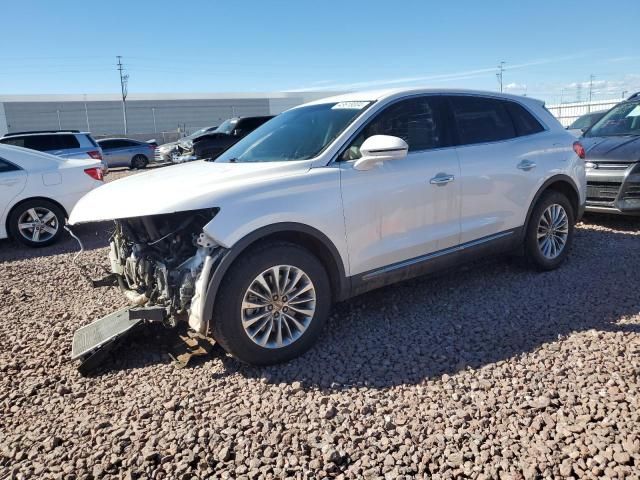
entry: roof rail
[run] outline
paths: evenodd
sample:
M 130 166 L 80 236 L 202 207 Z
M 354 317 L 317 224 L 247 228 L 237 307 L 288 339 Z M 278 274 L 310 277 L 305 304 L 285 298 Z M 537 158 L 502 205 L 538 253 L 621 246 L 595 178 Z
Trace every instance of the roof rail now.
M 640 98 L 640 92 L 637 92 L 631 95 L 631 96 L 626 99 L 629 100 Z
M 50 130 L 28 131 L 22 131 L 6 133 L 3 137 L 8 137 L 12 136 L 29 134 L 52 133 L 80 133 L 80 130 L 65 129 L 63 130 Z

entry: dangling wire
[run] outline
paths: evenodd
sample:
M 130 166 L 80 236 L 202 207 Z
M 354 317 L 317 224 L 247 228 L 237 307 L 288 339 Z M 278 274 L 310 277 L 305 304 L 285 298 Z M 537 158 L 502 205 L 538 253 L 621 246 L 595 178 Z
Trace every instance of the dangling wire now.
M 88 265 L 77 262 L 78 258 L 83 254 L 85 250 L 82 242 L 78 236 L 74 234 L 72 230 L 66 225 L 64 225 L 64 229 L 77 241 L 80 246 L 80 250 L 74 256 L 72 260 L 72 265 L 79 270 L 82 276 L 89 281 L 92 286 L 95 282 L 93 278 Z M 100 268 L 104 273 L 108 274 L 110 273 L 103 265 L 91 264 L 92 267 Z

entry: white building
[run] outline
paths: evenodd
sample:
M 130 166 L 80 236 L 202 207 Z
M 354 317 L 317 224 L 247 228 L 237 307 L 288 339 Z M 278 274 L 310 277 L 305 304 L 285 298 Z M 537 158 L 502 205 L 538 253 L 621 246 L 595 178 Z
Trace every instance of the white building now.
M 235 116 L 273 115 L 305 102 L 332 95 L 330 92 L 274 92 L 270 93 L 152 94 L 129 94 L 127 101 L 127 132 L 132 135 L 154 135 L 161 139 L 163 132 L 185 131 L 189 133 L 206 126 L 218 125 L 226 119 Z M 0 136 L 8 132 L 56 129 L 74 129 L 90 131 L 97 136 L 124 134 L 124 124 L 121 98 L 119 94 L 72 94 L 68 95 L 0 95 Z

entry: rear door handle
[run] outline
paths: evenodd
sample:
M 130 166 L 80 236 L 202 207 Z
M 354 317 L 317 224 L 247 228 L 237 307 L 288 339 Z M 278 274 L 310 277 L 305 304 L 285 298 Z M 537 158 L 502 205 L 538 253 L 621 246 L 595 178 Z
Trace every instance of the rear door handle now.
M 451 182 L 455 179 L 455 176 L 450 174 L 442 173 L 438 173 L 436 176 L 430 179 L 430 184 L 436 185 L 440 186 L 445 185 Z
M 536 163 L 530 160 L 522 160 L 519 164 L 518 162 L 517 168 L 524 171 L 529 171 L 535 168 L 536 167 Z

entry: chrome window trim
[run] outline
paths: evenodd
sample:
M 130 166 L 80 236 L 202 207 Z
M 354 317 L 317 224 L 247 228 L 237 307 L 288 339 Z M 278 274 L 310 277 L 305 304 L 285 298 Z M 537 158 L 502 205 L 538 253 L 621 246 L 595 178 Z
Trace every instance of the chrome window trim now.
M 514 99 L 506 98 L 500 95 L 468 93 L 456 93 L 442 92 L 440 93 L 418 93 L 397 98 L 381 106 L 379 110 L 373 113 L 371 118 L 366 121 L 348 138 L 332 157 L 327 166 L 331 165 L 335 163 L 342 164 L 348 164 L 357 160 L 340 160 L 339 158 L 344 152 L 346 148 L 361 132 L 376 115 L 388 107 L 405 100 L 413 98 L 428 97 L 450 97 L 455 96 L 485 98 L 515 103 L 522 107 L 538 121 L 543 126 L 543 131 L 525 135 L 512 137 L 507 139 L 460 145 L 450 145 L 441 147 L 408 151 L 408 155 L 415 153 L 434 152 L 452 148 L 462 148 L 483 145 L 488 145 L 507 142 L 540 134 L 546 133 L 551 131 L 547 123 L 534 112 L 521 102 Z M 455 118 L 450 119 L 455 122 Z

